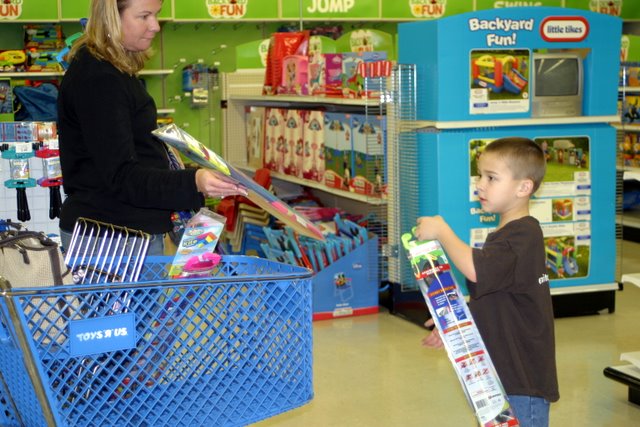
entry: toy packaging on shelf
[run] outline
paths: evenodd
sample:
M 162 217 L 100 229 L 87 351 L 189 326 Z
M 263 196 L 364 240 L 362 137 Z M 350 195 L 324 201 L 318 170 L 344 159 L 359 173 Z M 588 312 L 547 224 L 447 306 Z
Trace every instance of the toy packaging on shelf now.
M 184 277 L 189 277 L 205 275 L 201 267 L 206 263 L 203 261 L 213 261 L 205 255 L 213 253 L 224 228 L 226 220 L 224 216 L 218 214 L 211 211 L 207 208 L 202 208 L 188 221 L 168 275 L 173 278 Z M 192 260 L 200 260 L 200 263 L 196 263 Z M 191 266 L 195 268 L 187 268 Z
M 507 399 L 506 394 L 462 293 L 453 276 L 449 262 L 438 241 L 415 241 L 412 233 L 404 233 L 401 239 L 406 250 L 421 292 L 440 333 L 445 348 L 467 398 L 475 413 L 477 419 L 482 427 L 500 426 L 513 427 L 520 425 Z
M 350 122 L 351 118 L 351 114 L 335 113 L 325 113 L 325 167 L 324 182 L 327 187 L 332 188 L 347 190 L 352 176 L 351 172 L 352 166 L 352 142 Z
M 386 130 L 386 119 L 382 116 L 353 115 L 351 122 L 351 127 L 353 146 L 352 164 L 353 176 L 349 186 L 355 193 L 378 196 L 382 196 L 385 189 L 385 159 L 384 134 Z

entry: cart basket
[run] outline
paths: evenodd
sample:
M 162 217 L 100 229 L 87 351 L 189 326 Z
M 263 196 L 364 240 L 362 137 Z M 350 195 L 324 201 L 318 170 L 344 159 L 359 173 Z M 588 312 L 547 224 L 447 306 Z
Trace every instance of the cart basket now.
M 47 426 L 241 426 L 281 413 L 309 402 L 312 398 L 312 338 L 311 271 L 299 267 L 246 256 L 224 256 L 212 277 L 168 280 L 167 273 L 171 258 L 148 257 L 141 274 L 141 282 L 131 283 L 87 284 L 13 289 L 0 277 L 0 421 L 2 425 Z

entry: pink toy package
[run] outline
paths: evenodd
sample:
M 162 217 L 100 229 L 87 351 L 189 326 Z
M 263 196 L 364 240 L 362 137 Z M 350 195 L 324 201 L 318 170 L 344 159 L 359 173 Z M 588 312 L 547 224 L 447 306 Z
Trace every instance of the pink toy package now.
M 284 162 L 283 155 L 285 140 L 284 128 L 285 124 L 285 110 L 278 108 L 267 108 L 266 112 L 264 154 L 264 167 L 273 171 L 281 171 Z
M 321 54 L 317 53 L 309 56 L 308 75 L 309 80 L 308 85 L 309 94 L 314 95 L 324 95 L 326 86 L 325 79 L 326 81 L 326 73 L 325 56 Z
M 285 121 L 285 136 L 284 157 L 283 172 L 288 175 L 302 177 L 303 146 L 304 142 L 303 135 L 304 125 L 303 127 L 305 111 L 293 109 L 286 110 Z
M 331 53 L 329 54 L 324 54 L 325 72 L 324 91 L 327 96 L 342 97 L 342 54 L 338 53 Z
M 304 124 L 304 148 L 302 168 L 302 178 L 322 182 L 324 177 L 325 164 L 324 157 L 325 143 L 324 112 L 316 110 L 311 110 L 306 113 Z
M 288 55 L 282 59 L 282 84 L 278 89 L 278 94 L 303 95 L 308 95 L 308 72 L 309 58 L 304 55 Z

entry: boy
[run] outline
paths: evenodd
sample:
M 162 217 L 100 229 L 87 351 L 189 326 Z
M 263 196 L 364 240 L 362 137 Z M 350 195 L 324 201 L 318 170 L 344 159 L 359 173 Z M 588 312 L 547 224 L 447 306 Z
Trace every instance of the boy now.
M 555 355 L 553 310 L 545 264 L 545 251 L 542 231 L 537 220 L 529 215 L 529 201 L 544 177 L 546 166 L 543 150 L 530 139 L 510 137 L 496 140 L 489 144 L 481 155 L 478 163 L 479 177 L 477 184 L 478 195 L 483 211 L 500 215 L 497 229 L 490 233 L 482 249 L 472 248 L 461 240 L 440 216 L 418 218 L 415 235 L 420 240 L 438 239 L 451 260 L 467 279 L 470 296 L 470 309 L 513 408 L 522 427 L 546 427 L 549 423 L 549 403 L 559 400 Z M 423 345 L 434 348 L 443 347 L 439 331 L 435 330 L 423 340 Z M 433 325 L 433 318 L 424 325 Z

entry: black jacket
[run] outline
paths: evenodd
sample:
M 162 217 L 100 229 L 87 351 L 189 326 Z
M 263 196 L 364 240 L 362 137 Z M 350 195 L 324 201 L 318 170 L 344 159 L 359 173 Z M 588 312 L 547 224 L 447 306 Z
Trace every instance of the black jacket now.
M 85 217 L 156 234 L 167 232 L 173 227 L 170 218 L 171 211 L 200 208 L 204 199 L 195 187 L 195 170 L 170 171 L 165 146 L 150 133 L 156 126 L 156 105 L 137 77 L 122 73 L 108 62 L 99 60 L 82 48 L 71 63 L 62 81 L 58 101 L 58 129 L 64 190 L 67 196 L 61 212 L 60 229 L 72 231 L 77 217 Z

